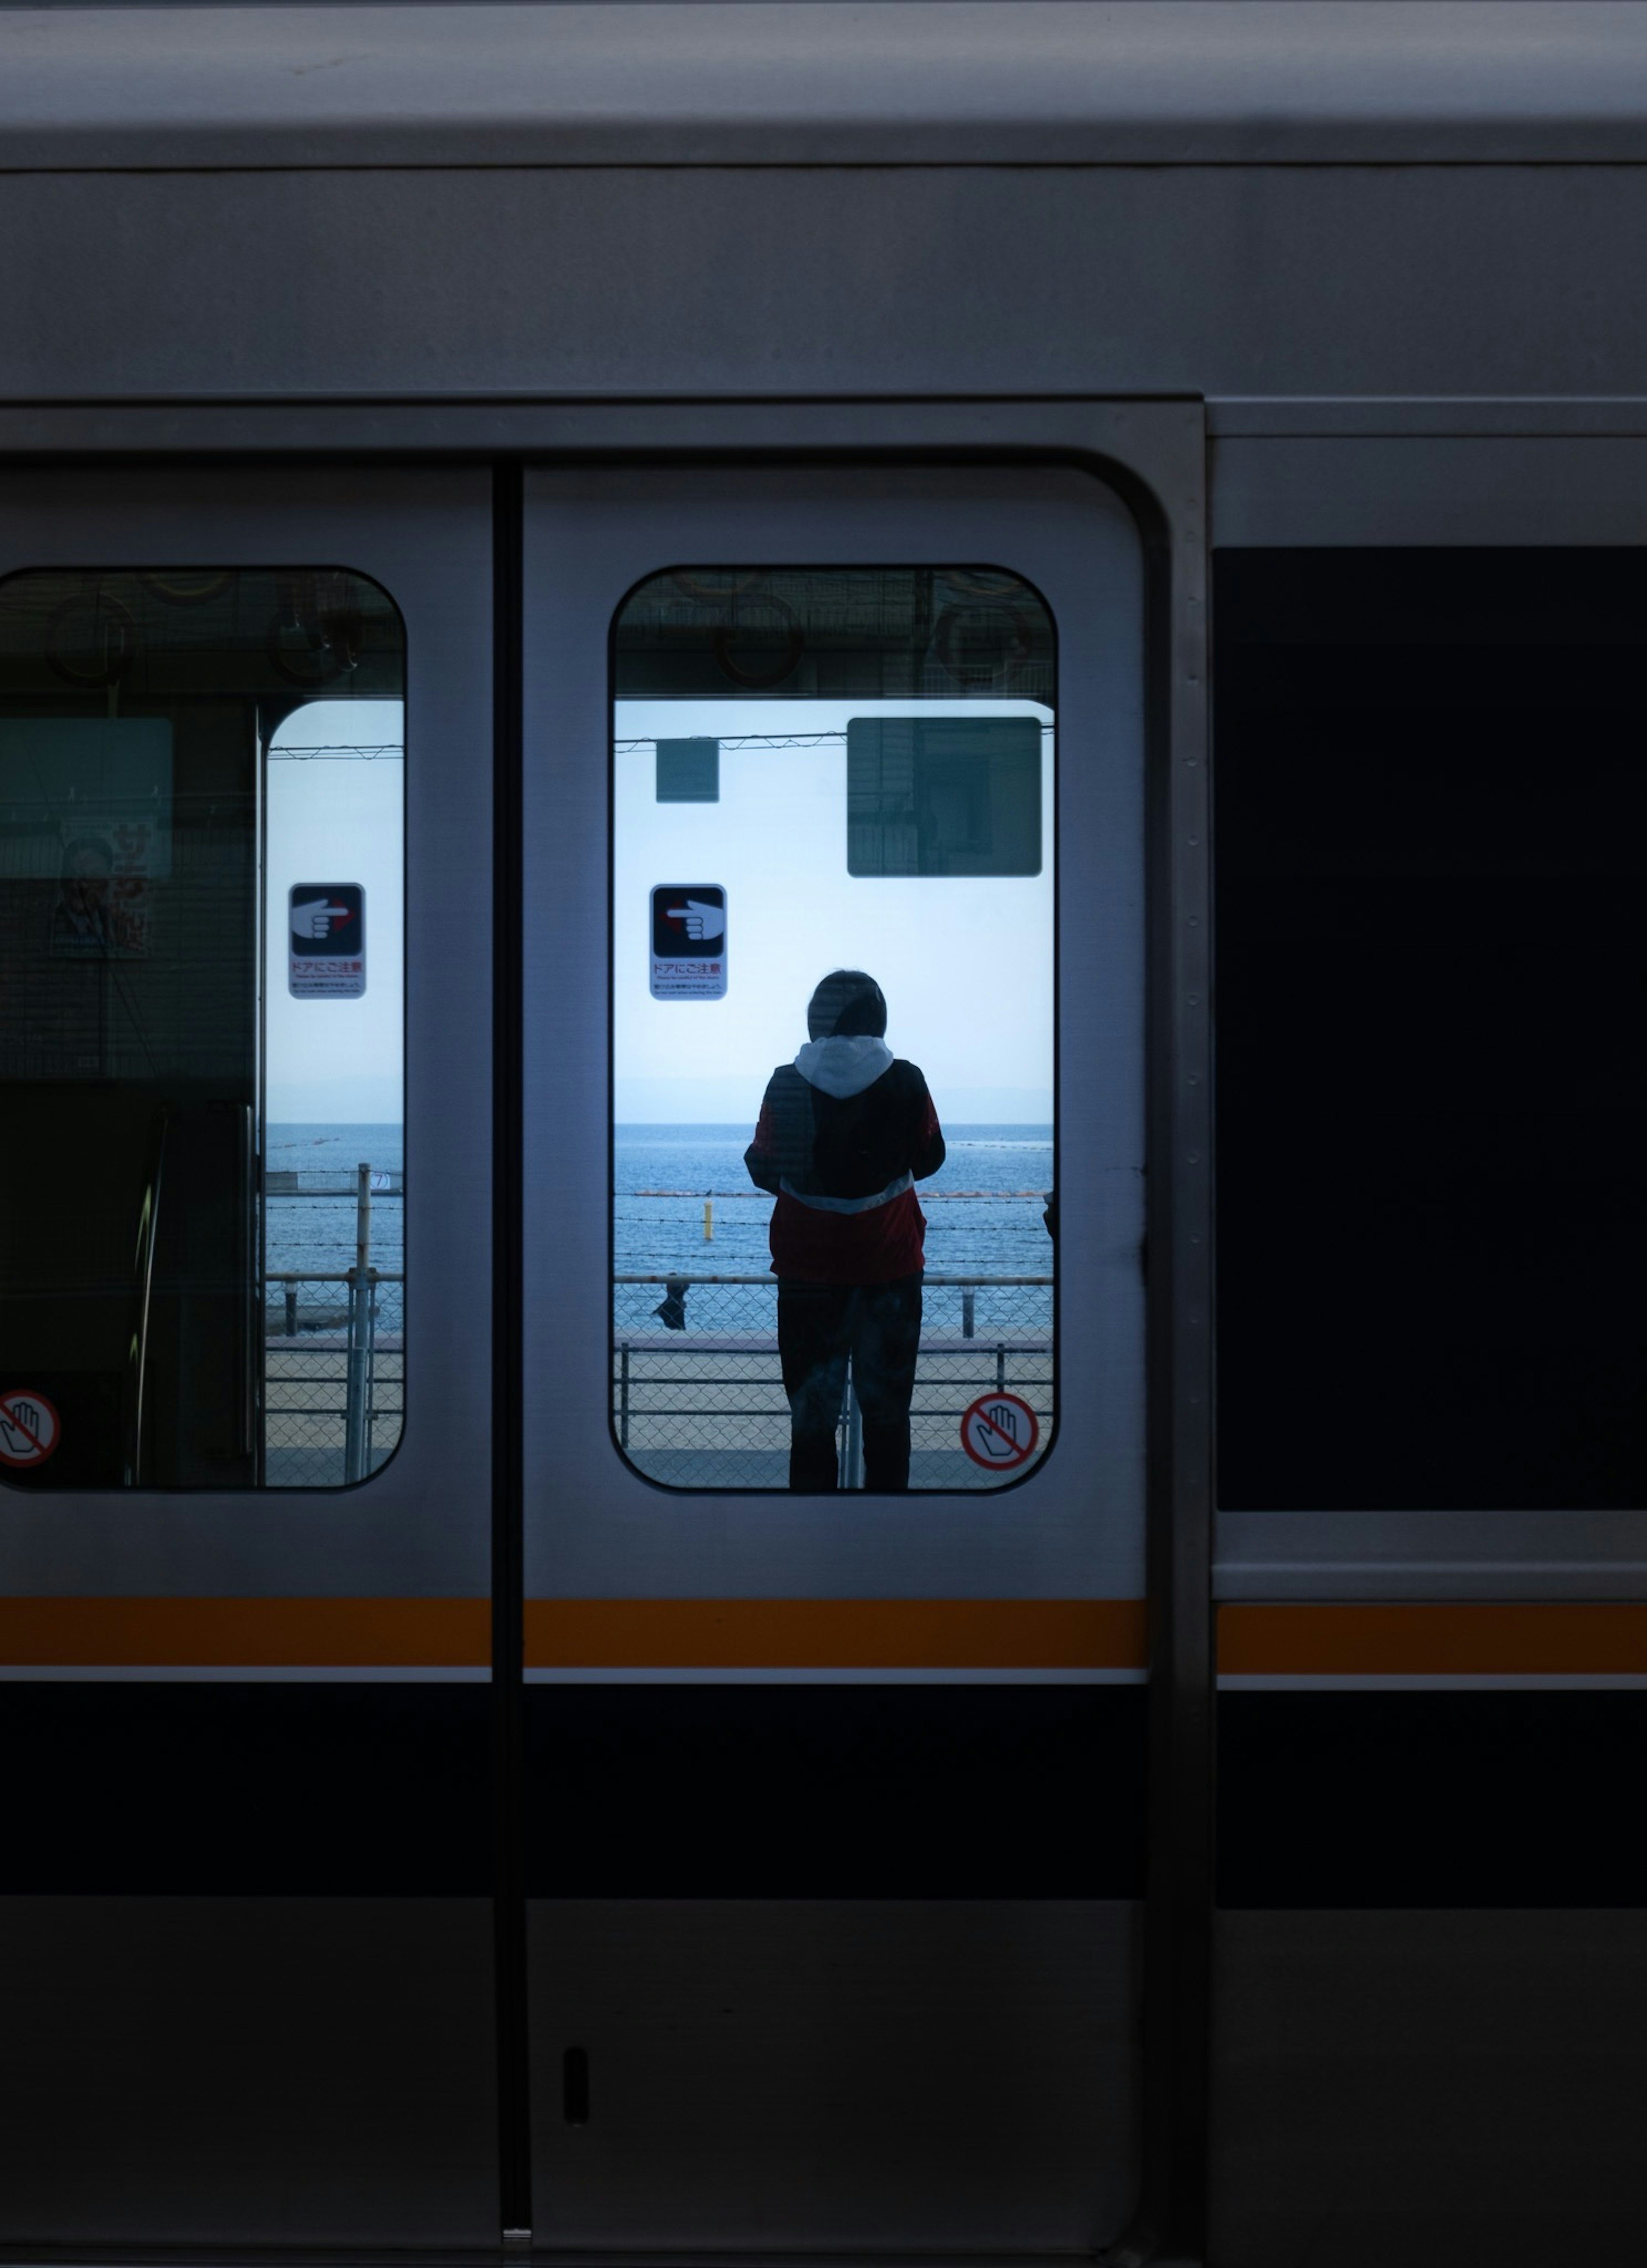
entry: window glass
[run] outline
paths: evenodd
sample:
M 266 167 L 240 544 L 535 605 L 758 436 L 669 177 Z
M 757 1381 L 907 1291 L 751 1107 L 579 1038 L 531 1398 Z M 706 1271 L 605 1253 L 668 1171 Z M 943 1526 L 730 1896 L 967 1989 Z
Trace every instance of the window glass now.
M 1647 866 L 1647 554 L 1620 550 L 1226 552 L 1215 563 L 1220 1495 L 1226 1506 L 1254 1510 L 1624 1507 L 1647 1502 L 1647 1318 L 1638 1290 L 1647 1260 L 1647 1057 L 1642 1042 L 1647 944 L 1640 908 Z
M 1055 638 L 1044 603 L 1018 577 L 995 568 L 671 571 L 633 591 L 614 624 L 614 1431 L 620 1449 L 647 1478 L 678 1488 L 898 1491 L 1003 1488 L 1034 1469 L 1051 1441 L 1053 1406 L 1053 885 Z
M 402 624 L 381 590 L 341 571 L 24 572 L 0 583 L 0 943 L 9 979 L 0 1000 L 0 1158 L 13 1199 L 0 1214 L 0 1478 L 25 1488 L 178 1488 L 339 1485 L 380 1465 L 399 1436 L 402 1351 Z

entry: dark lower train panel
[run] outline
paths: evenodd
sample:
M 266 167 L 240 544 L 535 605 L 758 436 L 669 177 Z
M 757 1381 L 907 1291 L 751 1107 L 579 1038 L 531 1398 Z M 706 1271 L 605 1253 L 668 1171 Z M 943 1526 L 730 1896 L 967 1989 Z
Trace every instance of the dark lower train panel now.
M 579 1897 L 1137 1897 L 1143 1878 L 1146 1695 L 1139 1686 L 781 1685 L 566 1685 L 528 1689 L 528 1883 L 534 1895 Z M 6 1833 L 0 1840 L 0 1892 L 135 1895 L 484 1896 L 491 1887 L 492 1824 L 489 1689 L 471 1684 L 109 1682 L 0 1683 L 0 1752 L 7 1756 Z
M 1218 1916 L 1215 1944 L 1211 2259 L 1221 2268 L 1543 2268 L 1564 2259 L 1592 2268 L 1639 2268 L 1647 2242 L 1647 1911 L 1240 1911 Z
M 1137 1898 L 1143 1877 L 1146 1697 L 1141 1687 L 813 1684 L 539 1686 L 529 1690 L 528 1861 L 535 2224 L 541 2245 L 602 2250 L 1092 2252 L 1125 2224 L 1136 2184 Z
M 1647 1857 L 1636 1798 L 1647 1757 L 1647 1694 L 1624 1690 L 1502 1689 L 1223 1691 L 1218 1708 L 1218 1885 L 1213 2004 L 1212 2257 L 1223 2268 L 1307 2261 L 1314 2268 L 1541 2268 L 1552 2258 L 1583 2260 L 1586 2268 L 1636 2268 L 1647 2225 Z
M 1142 1894 L 1147 1696 L 1142 1686 L 822 1684 L 543 1685 L 529 1690 L 528 1889 L 535 1896 L 705 1898 L 1134 1898 Z
M 564 2246 L 862 2245 L 1090 2250 L 1122 2226 L 1134 2189 L 1135 1898 L 1142 1882 L 1145 1694 L 1136 1687 L 838 1685 L 596 1685 L 532 1688 L 527 1824 L 534 1908 L 530 1987 L 539 2236 Z M 495 2246 L 498 2207 L 489 1690 L 455 1683 L 93 1682 L 0 1684 L 0 1739 L 9 1760 L 8 1833 L 0 1845 L 0 2246 Z M 561 2081 L 568 2045 L 589 2058 L 589 2121 L 569 2125 Z
M 1225 1909 L 1647 1907 L 1647 1841 L 1638 1794 L 1647 1771 L 1647 1691 L 1504 1689 L 1487 1690 L 1224 1691 L 1218 1707 L 1218 1903 Z
M 491 1906 L 487 1899 L 100 1896 L 0 1897 L 0 2242 L 9 2246 L 494 2246 L 497 2211 Z
M 6 1832 L 0 1839 L 0 1892 L 71 1894 L 484 1897 L 491 1894 L 492 1841 L 489 1688 L 458 1683 L 0 1681 L 0 1752 L 6 1756 Z
M 790 1899 L 535 1901 L 529 1909 L 535 2220 L 540 2246 L 694 2252 L 1059 2253 L 1085 2257 L 1117 2235 L 1132 2207 L 1136 2183 L 1137 1908 L 1123 1902 Z M 587 2124 L 566 2123 L 566 2049 L 587 2058 Z

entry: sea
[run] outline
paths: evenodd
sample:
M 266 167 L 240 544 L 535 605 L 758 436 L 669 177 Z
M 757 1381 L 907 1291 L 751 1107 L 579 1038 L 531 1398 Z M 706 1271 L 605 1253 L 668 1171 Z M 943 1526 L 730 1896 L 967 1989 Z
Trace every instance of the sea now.
M 751 1133 L 747 1124 L 619 1124 L 614 1141 L 614 1269 L 616 1276 L 750 1276 L 769 1280 L 771 1197 L 751 1185 L 742 1159 Z M 1052 1126 L 965 1124 L 945 1128 L 947 1158 L 940 1173 L 917 1186 L 927 1222 L 926 1257 L 928 1276 L 1046 1276 L 1052 1272 L 1052 1248 L 1041 1216 L 1052 1181 Z M 271 1196 L 265 1205 L 268 1270 L 328 1273 L 352 1264 L 356 1226 L 355 1174 L 360 1162 L 394 1177 L 395 1188 L 373 1193 L 370 1258 L 380 1271 L 401 1271 L 404 1265 L 404 1131 L 399 1124 L 285 1123 L 267 1128 L 266 1168 L 299 1176 L 297 1193 Z M 692 1304 L 692 1321 L 715 1329 L 772 1329 L 769 1285 L 705 1287 Z M 663 1287 L 619 1285 L 618 1319 L 622 1328 L 648 1328 Z
M 265 1130 L 265 1174 L 298 1174 L 299 1192 L 271 1194 L 265 1202 L 265 1263 L 268 1270 L 333 1272 L 353 1265 L 355 1256 L 358 1167 L 366 1162 L 375 1173 L 393 1174 L 401 1189 L 373 1193 L 370 1225 L 370 1260 L 381 1272 L 404 1270 L 403 1130 L 399 1123 L 270 1123 Z
M 768 1230 L 773 1200 L 751 1184 L 742 1160 L 752 1131 L 748 1125 L 629 1124 L 614 1130 L 614 1272 L 617 1277 L 676 1274 L 698 1279 L 687 1295 L 686 1328 L 771 1331 L 774 1325 Z M 927 1276 L 1052 1277 L 1053 1249 L 1041 1215 L 1053 1181 L 1052 1126 L 964 1124 L 945 1127 L 946 1165 L 916 1189 L 927 1219 L 926 1264 Z M 619 1330 L 653 1329 L 662 1285 L 617 1285 L 616 1318 Z M 993 1307 L 1019 1318 L 1038 1314 L 1050 1295 L 1016 1287 L 1008 1294 L 978 1292 L 978 1324 L 984 1329 Z M 710 1285 L 702 1278 L 748 1275 L 763 1280 L 752 1286 Z

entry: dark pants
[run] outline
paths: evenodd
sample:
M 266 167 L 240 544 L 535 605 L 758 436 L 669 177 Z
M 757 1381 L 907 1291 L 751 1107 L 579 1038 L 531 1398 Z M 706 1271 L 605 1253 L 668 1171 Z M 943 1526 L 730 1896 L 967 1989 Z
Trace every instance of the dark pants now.
M 910 1415 L 922 1314 L 922 1277 L 919 1273 L 870 1285 L 842 1285 L 779 1279 L 778 1333 L 782 1378 L 793 1417 L 789 1487 L 798 1492 L 827 1492 L 838 1488 L 837 1425 L 841 1414 L 848 1355 L 862 1418 L 866 1490 L 883 1492 L 904 1491 L 909 1487 Z

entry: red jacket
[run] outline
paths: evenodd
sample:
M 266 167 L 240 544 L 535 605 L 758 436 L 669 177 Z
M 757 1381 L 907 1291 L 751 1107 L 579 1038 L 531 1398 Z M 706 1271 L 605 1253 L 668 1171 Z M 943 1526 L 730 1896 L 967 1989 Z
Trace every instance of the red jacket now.
M 912 1184 L 939 1171 L 946 1150 L 933 1101 L 919 1067 L 891 1057 L 883 1042 L 833 1039 L 809 1044 L 792 1065 L 780 1066 L 769 1080 L 755 1138 L 744 1158 L 752 1179 L 777 1197 L 769 1231 L 773 1271 L 781 1277 L 827 1283 L 877 1283 L 920 1272 L 923 1264 L 925 1220 Z

